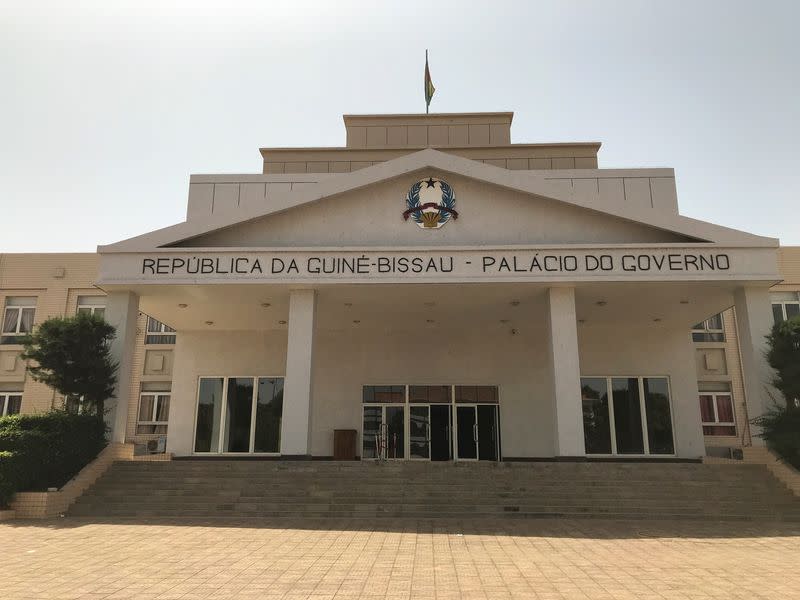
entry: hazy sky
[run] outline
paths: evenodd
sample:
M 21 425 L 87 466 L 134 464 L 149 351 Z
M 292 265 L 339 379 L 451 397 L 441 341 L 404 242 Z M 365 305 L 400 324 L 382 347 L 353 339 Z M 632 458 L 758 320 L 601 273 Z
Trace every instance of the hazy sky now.
M 423 83 L 424 51 L 427 46 L 436 90 L 432 112 L 513 110 L 512 142 L 601 141 L 600 167 L 674 167 L 681 213 L 800 245 L 798 162 L 800 133 L 798 2 L 664 1 L 436 2 L 262 1 L 258 2 L 0 1 L 0 251 L 84 251 L 184 220 L 189 173 L 260 173 L 260 146 L 333 146 L 345 144 L 342 113 L 424 112 Z

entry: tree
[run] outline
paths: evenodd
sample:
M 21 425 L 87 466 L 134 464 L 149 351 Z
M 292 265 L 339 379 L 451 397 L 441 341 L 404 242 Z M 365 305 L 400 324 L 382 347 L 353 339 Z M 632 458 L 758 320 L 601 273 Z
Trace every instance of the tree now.
M 73 317 L 53 317 L 42 323 L 23 341 L 25 348 L 21 358 L 32 362 L 27 368 L 33 379 L 49 386 L 65 397 L 83 398 L 84 406 L 90 409 L 95 408 L 99 418 L 103 418 L 105 400 L 113 396 L 117 378 L 116 373 L 118 364 L 110 355 L 110 345 L 116 334 L 115 329 L 102 318 L 93 314 L 79 314 Z
M 787 408 L 799 408 L 800 396 L 800 316 L 788 320 L 776 323 L 767 337 L 769 348 L 767 355 L 768 363 L 776 372 L 773 382 L 774 387 L 781 392 L 786 402 Z

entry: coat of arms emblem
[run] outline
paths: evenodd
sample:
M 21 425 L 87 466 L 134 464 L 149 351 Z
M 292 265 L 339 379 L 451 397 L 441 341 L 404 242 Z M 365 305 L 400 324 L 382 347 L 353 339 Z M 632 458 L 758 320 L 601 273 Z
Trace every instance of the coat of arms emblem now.
M 428 177 L 413 184 L 407 193 L 406 200 L 407 209 L 403 213 L 403 217 L 406 221 L 410 218 L 421 228 L 428 229 L 439 229 L 452 218 L 457 220 L 458 214 L 455 208 L 456 201 L 455 194 L 449 184 L 439 179 Z

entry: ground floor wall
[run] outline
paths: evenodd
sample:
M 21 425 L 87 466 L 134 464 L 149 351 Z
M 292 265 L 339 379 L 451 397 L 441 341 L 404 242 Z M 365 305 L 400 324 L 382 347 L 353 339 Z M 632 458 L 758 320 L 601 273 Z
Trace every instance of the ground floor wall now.
M 501 325 L 494 330 L 443 330 L 423 326 L 400 331 L 354 328 L 346 330 L 320 330 L 315 333 L 312 395 L 311 454 L 319 458 L 332 456 L 334 429 L 362 429 L 362 386 L 367 385 L 493 385 L 498 387 L 502 458 L 506 459 L 548 457 L 554 456 L 554 407 L 550 366 L 547 359 L 548 339 L 545 327 L 532 327 L 520 332 Z M 638 327 L 582 326 L 578 328 L 581 370 L 582 375 L 611 376 L 658 376 L 669 377 L 675 449 L 678 457 L 695 458 L 704 454 L 697 399 L 697 384 L 691 339 L 685 329 L 671 329 L 655 325 Z M 286 331 L 248 332 L 239 331 L 205 332 L 183 331 L 177 336 L 167 450 L 178 455 L 192 454 L 199 376 L 252 376 L 281 377 L 285 373 L 287 338 Z M 581 403 L 580 398 L 559 400 Z

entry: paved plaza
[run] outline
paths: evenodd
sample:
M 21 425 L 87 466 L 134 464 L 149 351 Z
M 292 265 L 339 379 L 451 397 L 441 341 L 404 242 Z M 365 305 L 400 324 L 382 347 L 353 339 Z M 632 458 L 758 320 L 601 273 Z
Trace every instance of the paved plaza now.
M 594 599 L 661 598 L 800 598 L 800 524 L 784 524 L 569 520 L 504 520 L 469 522 L 377 521 L 129 521 L 99 522 L 68 518 L 55 521 L 15 521 L 0 525 L 0 546 L 3 550 L 1 596 L 4 600 L 27 599 L 185 599 L 189 598 L 316 599 L 392 598 L 396 599 L 459 598 Z

